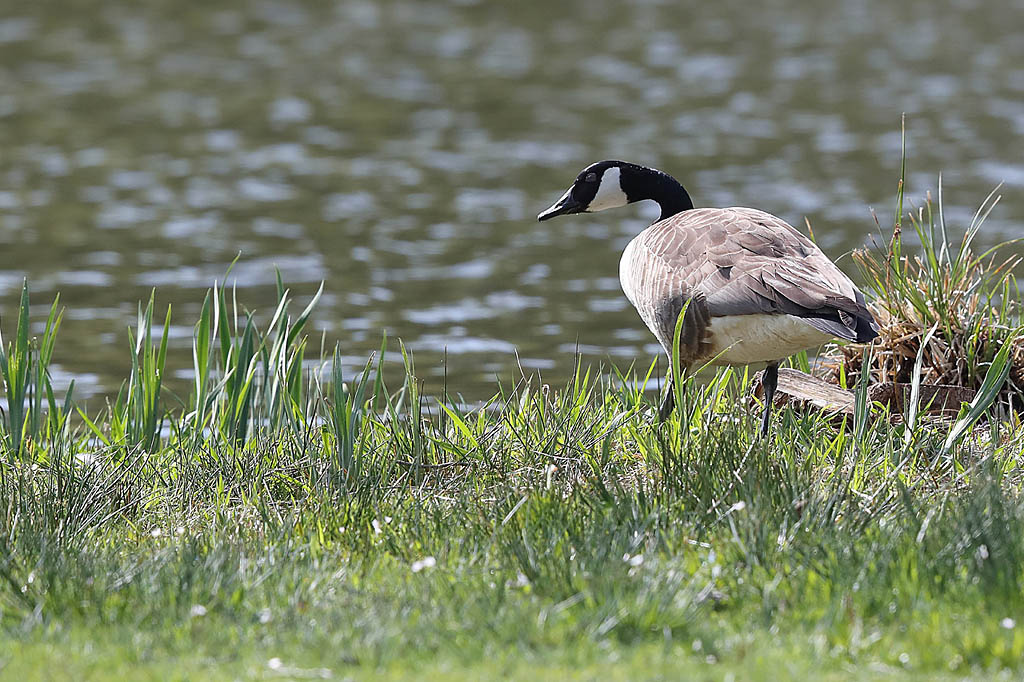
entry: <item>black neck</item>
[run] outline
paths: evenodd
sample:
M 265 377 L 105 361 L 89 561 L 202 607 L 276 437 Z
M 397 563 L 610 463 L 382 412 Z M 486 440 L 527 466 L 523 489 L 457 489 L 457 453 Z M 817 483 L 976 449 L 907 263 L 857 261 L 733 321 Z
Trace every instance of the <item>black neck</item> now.
M 621 184 L 630 202 L 648 199 L 655 201 L 661 209 L 661 216 L 658 220 L 663 220 L 683 211 L 690 210 L 694 208 L 691 198 L 681 184 L 669 175 L 659 170 L 630 164 L 628 168 L 624 165 Z

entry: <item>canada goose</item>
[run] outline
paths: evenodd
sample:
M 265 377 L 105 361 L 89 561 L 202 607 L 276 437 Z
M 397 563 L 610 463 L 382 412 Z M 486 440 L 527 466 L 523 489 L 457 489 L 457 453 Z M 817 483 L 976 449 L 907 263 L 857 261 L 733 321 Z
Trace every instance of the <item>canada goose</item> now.
M 668 354 L 670 363 L 677 360 L 684 371 L 695 365 L 766 365 L 763 380 L 766 400 L 760 433 L 767 434 L 780 361 L 802 350 L 816 347 L 835 337 L 862 343 L 877 337 L 877 327 L 861 293 L 851 281 L 813 242 L 781 219 L 759 210 L 739 207 L 695 209 L 688 193 L 672 176 L 658 170 L 616 160 L 605 160 L 586 167 L 567 191 L 552 206 L 537 215 L 541 222 L 560 215 L 599 211 L 647 199 L 659 203 L 661 218 L 628 243 L 621 258 L 619 272 L 622 289 Z M 679 358 L 671 358 L 676 319 L 687 303 L 681 334 Z M 659 416 L 663 421 L 675 407 L 670 373 Z

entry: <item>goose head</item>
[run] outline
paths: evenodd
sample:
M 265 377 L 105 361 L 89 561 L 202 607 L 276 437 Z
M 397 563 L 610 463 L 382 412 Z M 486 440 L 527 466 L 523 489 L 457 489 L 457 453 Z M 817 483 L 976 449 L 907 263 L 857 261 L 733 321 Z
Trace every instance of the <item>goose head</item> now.
M 538 221 L 544 221 L 560 215 L 594 212 L 625 205 L 631 202 L 622 186 L 623 161 L 606 160 L 592 164 L 580 172 L 574 182 L 556 202 L 538 215 Z
M 658 170 L 617 160 L 605 160 L 590 165 L 580 172 L 573 183 L 556 202 L 537 215 L 539 221 L 545 221 L 557 216 L 584 213 L 590 213 L 623 206 L 633 202 L 649 199 L 656 201 L 662 209 L 662 219 L 694 207 L 686 191 L 674 178 Z

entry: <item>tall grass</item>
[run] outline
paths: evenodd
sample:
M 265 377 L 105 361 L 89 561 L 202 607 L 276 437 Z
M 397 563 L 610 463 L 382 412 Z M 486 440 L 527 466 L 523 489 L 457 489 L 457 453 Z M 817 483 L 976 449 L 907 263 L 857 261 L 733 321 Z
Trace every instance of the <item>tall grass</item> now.
M 1014 273 L 1023 258 L 1012 250 L 1016 242 L 1004 242 L 976 254 L 974 244 L 985 220 L 999 198 L 993 195 L 988 197 L 958 242 L 951 240 L 943 215 L 941 200 L 935 204 L 929 194 L 923 206 L 907 215 L 919 245 L 919 254 L 905 254 L 901 225 L 897 225 L 884 249 L 855 251 L 854 257 L 864 271 L 869 287 L 875 296 L 873 309 L 881 324 L 884 353 L 877 357 L 879 375 L 907 381 L 917 354 L 913 350 L 930 327 L 936 327 L 937 332 L 924 350 L 926 374 L 931 382 L 977 386 L 999 349 L 1006 343 L 1013 345 L 1013 358 L 1024 362 L 1024 348 L 1021 344 L 1020 298 Z
M 5 346 L 0 333 L 0 371 L 5 389 L 6 409 L 0 422 L 0 435 L 5 453 L 12 458 L 28 456 L 33 443 L 66 435 L 64 430 L 73 392 L 73 381 L 61 406 L 56 402 L 49 374 L 49 366 L 63 313 L 59 308 L 59 296 L 52 303 L 41 337 L 30 337 L 29 287 L 26 280 L 23 284 L 18 310 L 17 328 L 13 341 Z
M 870 372 L 877 381 L 955 385 L 980 390 L 976 408 L 986 409 L 994 402 L 1019 409 L 1024 407 L 1024 334 L 1020 290 L 1014 275 L 1024 259 L 1015 248 L 1020 240 L 1004 241 L 979 252 L 976 245 L 984 223 L 999 201 L 998 187 L 985 198 L 966 227 L 952 231 L 945 220 L 942 180 L 939 176 L 937 201 L 928 192 L 923 205 L 904 213 L 905 144 L 894 222 L 888 238 L 882 234 L 884 245 L 852 253 L 874 298 L 870 306 L 880 325 L 880 336 L 874 345 Z M 863 359 L 861 348 L 837 348 L 836 377 L 858 370 Z M 904 249 L 905 224 L 909 223 L 916 243 L 912 253 Z

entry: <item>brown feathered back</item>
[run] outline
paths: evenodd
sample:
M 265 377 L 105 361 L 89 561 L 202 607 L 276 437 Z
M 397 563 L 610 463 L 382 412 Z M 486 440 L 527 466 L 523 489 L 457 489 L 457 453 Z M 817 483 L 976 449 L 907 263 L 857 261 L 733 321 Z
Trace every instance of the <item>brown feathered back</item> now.
M 763 211 L 747 208 L 709 208 L 684 211 L 650 226 L 629 243 L 620 262 L 620 278 L 624 292 L 662 343 L 670 348 L 675 322 L 684 303 L 690 299 L 695 319 L 772 313 L 796 316 L 823 333 L 849 340 L 864 341 L 874 337 L 873 320 L 864 303 L 864 297 L 845 274 L 829 260 L 813 242 L 784 221 Z

